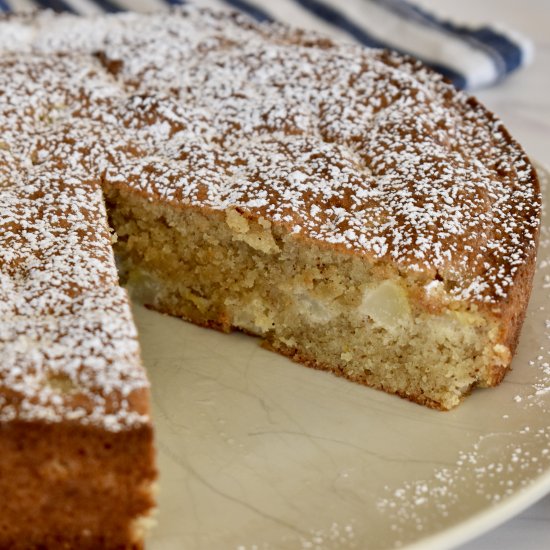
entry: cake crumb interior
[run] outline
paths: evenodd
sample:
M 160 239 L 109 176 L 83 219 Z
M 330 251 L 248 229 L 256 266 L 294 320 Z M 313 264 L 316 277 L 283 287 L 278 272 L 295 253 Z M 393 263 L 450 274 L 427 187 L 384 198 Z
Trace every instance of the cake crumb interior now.
M 207 212 L 194 208 L 175 208 L 150 202 L 134 193 L 108 187 L 106 194 L 110 222 L 118 237 L 114 247 L 121 266 L 121 276 L 135 299 L 157 310 L 227 332 L 236 329 L 261 337 L 266 346 L 309 366 L 331 371 L 348 379 L 440 409 L 452 409 L 476 385 L 489 385 L 488 368 L 500 362 L 505 365 L 506 353 L 493 344 L 496 333 L 492 319 L 474 307 L 453 303 L 445 305 L 442 297 L 433 292 L 434 283 L 400 274 L 387 265 L 377 265 L 358 255 L 342 253 L 334 248 L 307 241 L 236 209 Z

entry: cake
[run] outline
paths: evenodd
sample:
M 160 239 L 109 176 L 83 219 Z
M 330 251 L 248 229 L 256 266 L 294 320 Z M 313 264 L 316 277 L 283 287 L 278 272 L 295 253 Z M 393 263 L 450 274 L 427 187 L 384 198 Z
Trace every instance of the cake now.
M 186 7 L 171 12 L 144 16 L 130 14 L 85 18 L 44 14 L 9 18 L 0 23 L 0 125 L 2 129 L 0 177 L 0 274 L 1 280 L 0 365 L 0 490 L 15 497 L 0 502 L 0 546 L 23 547 L 25 541 L 45 547 L 138 547 L 151 516 L 155 476 L 148 384 L 142 367 L 127 297 L 118 277 L 136 299 L 157 310 L 227 332 L 236 329 L 261 337 L 264 345 L 296 361 L 443 411 L 455 407 L 475 387 L 497 386 L 509 369 L 527 306 L 534 269 L 540 214 L 539 184 L 533 166 L 498 118 L 420 63 L 394 53 L 335 43 L 321 36 L 273 24 L 255 24 L 242 15 Z
M 103 198 L 97 176 L 84 177 L 58 159 L 49 159 L 38 165 L 31 151 L 36 140 L 46 137 L 55 110 L 61 107 L 81 109 L 90 98 L 112 84 L 83 58 L 26 56 L 4 56 L 0 62 L 0 124 L 3 139 L 0 150 L 0 422 L 0 548 L 139 548 L 154 501 L 155 470 L 148 384 L 143 367 L 126 291 L 119 286 Z

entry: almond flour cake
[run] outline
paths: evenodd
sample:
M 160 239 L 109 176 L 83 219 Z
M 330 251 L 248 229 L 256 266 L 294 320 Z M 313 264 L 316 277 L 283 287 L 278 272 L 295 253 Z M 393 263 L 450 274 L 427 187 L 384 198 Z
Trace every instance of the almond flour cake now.
M 84 18 L 43 14 L 0 21 L 0 128 L 0 204 L 1 350 L 0 381 L 0 490 L 11 498 L 0 501 L 0 547 L 16 547 L 26 540 L 43 547 L 139 547 L 153 504 L 154 465 L 148 389 L 125 293 L 118 285 L 112 242 L 122 281 L 138 300 L 162 312 L 225 331 L 242 330 L 261 337 L 265 345 L 297 361 L 437 409 L 452 409 L 474 388 L 498 385 L 510 366 L 527 306 L 534 267 L 540 213 L 539 180 L 524 152 L 494 115 L 419 63 L 396 54 L 347 45 L 281 26 L 256 24 L 243 16 L 188 7 L 169 13 L 142 16 L 133 14 Z
M 108 225 L 98 176 L 79 174 L 57 157 L 37 163 L 36 144 L 46 133 L 61 109 L 78 110 L 84 116 L 88 102 L 112 89 L 112 82 L 88 60 L 81 58 L 4 55 L 0 62 L 0 125 L 2 136 L 0 147 L 0 487 L 0 548 L 114 548 L 139 547 L 154 501 L 153 492 L 156 475 L 152 442 L 148 382 L 140 362 L 139 349 L 126 293 L 118 284 Z

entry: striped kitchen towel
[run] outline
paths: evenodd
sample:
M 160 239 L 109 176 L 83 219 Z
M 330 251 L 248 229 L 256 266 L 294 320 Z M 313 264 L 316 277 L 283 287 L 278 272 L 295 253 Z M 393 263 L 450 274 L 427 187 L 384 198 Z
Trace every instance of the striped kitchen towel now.
M 213 7 L 229 7 L 243 11 L 260 21 L 278 20 L 327 34 L 337 39 L 355 40 L 366 46 L 378 48 L 390 48 L 420 59 L 451 80 L 459 88 L 476 89 L 494 84 L 531 61 L 533 50 L 531 42 L 517 33 L 492 25 L 477 27 L 457 24 L 435 15 L 411 2 L 401 0 L 193 0 L 197 3 Z M 83 14 L 91 14 L 126 10 L 149 11 L 165 8 L 169 5 L 185 4 L 187 0 L 0 0 L 0 11 L 21 11 L 38 7 Z

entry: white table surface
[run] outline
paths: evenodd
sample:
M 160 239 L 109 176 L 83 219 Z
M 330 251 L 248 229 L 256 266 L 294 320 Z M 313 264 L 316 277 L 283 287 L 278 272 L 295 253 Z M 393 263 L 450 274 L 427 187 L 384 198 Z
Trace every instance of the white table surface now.
M 501 117 L 513 135 L 524 147 L 529 155 L 550 167 L 550 0 L 416 0 L 422 4 L 440 13 L 465 22 L 497 22 L 522 32 L 531 37 L 535 44 L 535 58 L 533 63 L 496 87 L 480 91 L 475 94 L 491 109 Z M 543 550 L 550 547 L 550 494 L 517 517 L 465 545 L 459 546 L 460 550 Z

